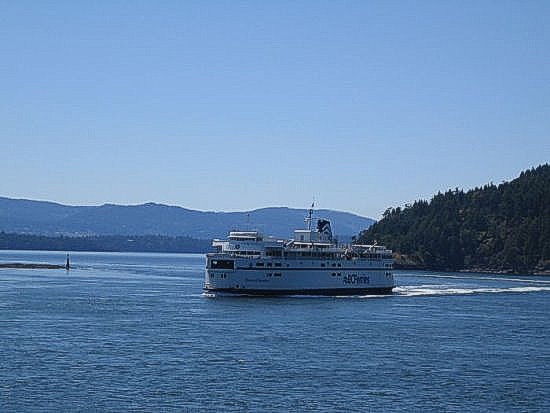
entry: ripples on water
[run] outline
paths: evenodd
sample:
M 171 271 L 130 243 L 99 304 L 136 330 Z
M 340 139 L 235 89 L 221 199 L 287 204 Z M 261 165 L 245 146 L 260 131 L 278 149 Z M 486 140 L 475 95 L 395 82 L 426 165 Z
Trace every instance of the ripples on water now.
M 255 412 L 306 411 L 472 411 L 550 412 L 550 346 L 548 313 L 550 293 L 550 279 L 539 277 L 512 277 L 495 275 L 397 272 L 398 287 L 392 296 L 255 298 L 251 297 L 206 297 L 201 294 L 204 259 L 198 255 L 73 253 L 74 270 L 0 270 L 0 411 L 251 411 Z M 64 262 L 64 254 L 40 252 L 0 252 L 0 261 Z

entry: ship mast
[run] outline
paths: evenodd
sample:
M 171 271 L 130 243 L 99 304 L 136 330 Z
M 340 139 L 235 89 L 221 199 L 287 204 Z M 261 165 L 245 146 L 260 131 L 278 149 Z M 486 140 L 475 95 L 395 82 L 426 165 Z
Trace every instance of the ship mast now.
M 308 211 L 308 215 L 304 220 L 309 228 L 307 229 L 311 231 L 311 226 L 313 211 L 314 206 L 314 202 L 313 201 L 310 208 Z

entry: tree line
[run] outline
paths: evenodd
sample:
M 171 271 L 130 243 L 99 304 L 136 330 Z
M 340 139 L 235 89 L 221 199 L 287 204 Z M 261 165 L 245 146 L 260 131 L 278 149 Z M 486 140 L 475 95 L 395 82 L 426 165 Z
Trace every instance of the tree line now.
M 86 251 L 109 252 L 158 252 L 181 253 L 203 253 L 210 250 L 210 241 L 181 236 L 143 235 L 135 236 L 49 236 L 0 232 L 0 250 L 39 250 L 62 251 Z
M 523 172 L 514 180 L 497 185 L 491 184 L 465 192 L 458 189 L 436 194 L 430 201 L 418 200 L 413 205 L 387 209 L 381 220 L 359 235 L 359 241 L 363 243 L 379 242 L 394 250 L 398 263 L 432 269 L 497 271 L 521 273 L 546 272 L 550 271 L 550 165 L 546 164 Z

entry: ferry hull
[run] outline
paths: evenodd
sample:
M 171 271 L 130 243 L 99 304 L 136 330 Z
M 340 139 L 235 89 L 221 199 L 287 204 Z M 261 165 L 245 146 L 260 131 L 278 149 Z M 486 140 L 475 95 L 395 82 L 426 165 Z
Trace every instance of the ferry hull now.
M 253 268 L 221 269 L 207 269 L 204 287 L 205 292 L 210 293 L 218 292 L 242 295 L 261 295 L 265 296 L 290 295 L 353 295 L 390 294 L 395 286 L 392 270 L 364 268 L 365 263 L 349 262 L 346 266 L 342 263 L 334 268 L 324 269 L 312 269 L 313 262 L 294 263 L 294 267 L 286 266 L 276 272 L 272 269 L 266 270 L 258 270 Z

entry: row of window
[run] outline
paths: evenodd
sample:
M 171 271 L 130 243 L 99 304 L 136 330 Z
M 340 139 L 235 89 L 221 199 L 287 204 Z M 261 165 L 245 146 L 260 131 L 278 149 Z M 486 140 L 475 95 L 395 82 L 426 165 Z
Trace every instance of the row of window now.
M 282 265 L 281 263 L 277 263 L 271 264 L 273 263 L 269 262 L 265 264 L 267 267 L 271 267 L 273 264 L 276 267 L 281 267 Z M 258 262 L 257 261 L 256 266 L 261 267 L 265 266 L 264 265 L 264 263 L 262 262 Z
M 361 254 L 361 257 L 373 260 L 386 259 L 391 259 L 393 258 L 391 254 Z
M 234 251 L 233 254 L 239 256 L 250 256 L 259 255 L 261 254 L 260 251 L 246 251 L 242 250 L 244 251 Z
M 330 253 L 313 251 L 285 251 L 285 256 L 289 258 L 304 257 L 319 257 L 328 259 L 336 257 L 334 253 Z
M 272 266 L 276 267 L 280 267 L 283 265 L 280 263 L 273 263 L 269 262 L 265 263 L 260 261 L 255 263 L 257 267 L 263 267 L 265 266 L 268 267 L 272 267 Z M 341 268 L 343 264 L 339 263 L 332 263 L 331 266 Z M 392 264 L 387 263 L 383 265 L 387 268 L 392 268 Z M 327 264 L 326 263 L 322 263 L 319 265 L 323 268 L 327 266 Z M 251 265 L 252 264 L 248 265 L 251 266 Z
M 280 277 L 282 276 L 282 273 L 267 273 L 267 275 L 266 273 L 267 277 L 273 277 L 271 276 Z

